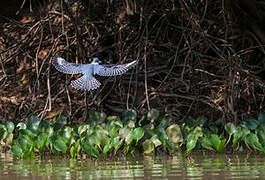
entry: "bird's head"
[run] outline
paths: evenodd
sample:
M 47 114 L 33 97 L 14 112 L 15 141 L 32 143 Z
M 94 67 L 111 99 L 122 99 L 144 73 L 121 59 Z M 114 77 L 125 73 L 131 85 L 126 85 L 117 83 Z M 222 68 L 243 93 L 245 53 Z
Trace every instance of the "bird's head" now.
M 100 62 L 98 58 L 93 58 L 93 60 L 91 64 L 97 64 L 101 63 L 101 60 Z

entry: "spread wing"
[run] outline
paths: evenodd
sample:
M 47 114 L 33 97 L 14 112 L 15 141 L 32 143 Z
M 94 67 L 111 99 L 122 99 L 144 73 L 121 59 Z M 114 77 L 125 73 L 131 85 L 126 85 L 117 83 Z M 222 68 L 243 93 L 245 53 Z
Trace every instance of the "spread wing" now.
M 126 72 L 131 68 L 135 66 L 137 63 L 137 61 L 133 61 L 133 62 L 127 64 L 115 65 L 99 65 L 94 69 L 94 73 L 99 75 L 102 76 L 113 76 L 120 75 Z
M 55 57 L 52 59 L 52 63 L 57 70 L 64 73 L 69 74 L 75 74 L 82 73 L 82 68 L 81 70 L 82 64 L 80 64 L 70 63 L 64 60 L 63 58 L 59 57 Z

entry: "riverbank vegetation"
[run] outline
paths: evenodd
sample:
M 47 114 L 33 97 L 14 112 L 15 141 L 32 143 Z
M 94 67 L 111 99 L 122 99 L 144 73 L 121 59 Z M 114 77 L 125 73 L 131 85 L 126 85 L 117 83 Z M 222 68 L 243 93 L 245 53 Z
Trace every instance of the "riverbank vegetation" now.
M 0 3 L 15 2 L 14 6 L 4 4 L 0 6 L 10 10 L 8 14 L 0 14 L 0 109 L 2 148 L 11 148 L 12 152 L 18 156 L 25 157 L 45 153 L 65 153 L 74 157 L 81 152 L 94 156 L 122 153 L 127 154 L 137 151 L 148 153 L 163 151 L 169 153 L 182 149 L 186 152 L 201 148 L 219 152 L 229 150 L 233 151 L 250 150 L 264 152 L 264 133 L 265 85 L 265 36 L 265 3 L 261 0 L 184 1 L 146 0 L 116 0 L 73 0 L 25 1 L 18 5 L 18 1 L 11 0 Z M 102 85 L 97 91 L 87 92 L 75 90 L 69 86 L 71 80 L 76 79 L 80 75 L 72 76 L 60 73 L 51 66 L 51 58 L 56 55 L 60 56 L 73 63 L 89 63 L 93 57 L 98 57 L 106 64 L 122 64 L 137 59 L 139 63 L 135 69 L 120 77 L 99 79 Z M 199 117 L 194 119 L 188 117 Z
M 133 155 L 141 153 L 148 154 L 158 154 L 162 153 L 171 154 L 180 151 L 188 154 L 192 151 L 197 150 L 207 150 L 220 153 L 243 152 L 265 152 L 265 113 L 261 113 L 257 119 L 249 119 L 236 126 L 232 123 L 227 123 L 222 131 L 222 124 L 219 118 L 215 123 L 207 124 L 207 118 L 203 116 L 198 117 L 197 119 L 187 118 L 178 124 L 173 121 L 165 117 L 165 112 L 160 112 L 152 108 L 147 114 L 140 119 L 137 118 L 137 113 L 133 110 L 125 112 L 122 118 L 115 116 L 106 117 L 105 114 L 94 112 L 90 114 L 90 122 L 82 125 L 68 126 L 66 117 L 62 116 L 56 117 L 53 121 L 45 120 L 41 120 L 35 116 L 28 118 L 25 122 L 21 122 L 15 125 L 11 121 L 0 125 L 1 150 L 11 150 L 14 155 L 25 158 L 29 157 L 58 154 L 74 158 L 86 156 L 98 158 L 101 157 L 111 157 L 121 155 Z

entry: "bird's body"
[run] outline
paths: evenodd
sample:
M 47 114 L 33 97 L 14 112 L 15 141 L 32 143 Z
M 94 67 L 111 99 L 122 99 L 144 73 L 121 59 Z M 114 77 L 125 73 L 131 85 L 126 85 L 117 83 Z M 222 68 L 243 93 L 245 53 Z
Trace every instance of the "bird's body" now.
M 133 67 L 137 64 L 137 60 L 127 64 L 115 65 L 101 65 L 99 64 L 100 62 L 98 58 L 94 58 L 91 64 L 80 64 L 70 63 L 64 60 L 63 58 L 59 57 L 54 57 L 52 61 L 52 63 L 57 70 L 64 73 L 69 74 L 79 74 L 79 73 L 83 74 L 83 76 L 76 80 L 71 82 L 71 85 L 75 88 L 81 90 L 86 90 L 88 91 L 93 90 L 98 88 L 101 84 L 98 80 L 95 79 L 94 75 L 107 76 L 113 76 L 120 75 L 126 72 L 132 67 Z

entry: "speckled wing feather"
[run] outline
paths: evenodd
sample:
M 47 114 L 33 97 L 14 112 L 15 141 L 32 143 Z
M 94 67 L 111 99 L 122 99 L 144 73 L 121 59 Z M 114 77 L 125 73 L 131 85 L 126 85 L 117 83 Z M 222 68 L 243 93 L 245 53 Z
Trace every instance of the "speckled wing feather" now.
M 96 68 L 94 69 L 94 73 L 99 75 L 102 76 L 111 76 L 120 75 L 126 72 L 131 68 L 135 66 L 137 63 L 137 61 L 133 61 L 133 62 L 127 64 L 117 65 L 100 65 Z
M 72 86 L 77 89 L 80 90 L 86 90 L 88 91 L 96 89 L 102 84 L 92 76 L 83 75 L 83 76 L 78 79 L 71 82 L 71 86 Z
M 52 63 L 57 70 L 64 73 L 69 74 L 75 74 L 82 73 L 81 67 L 83 65 L 81 64 L 70 63 L 64 60 L 63 58 L 59 57 L 55 57 L 52 59 Z

